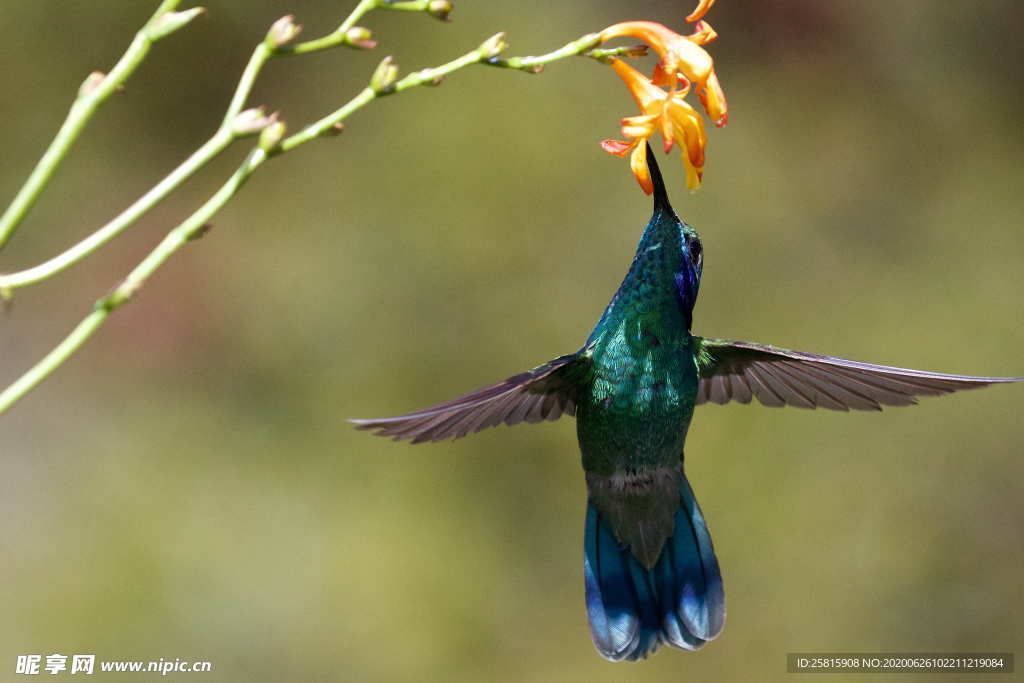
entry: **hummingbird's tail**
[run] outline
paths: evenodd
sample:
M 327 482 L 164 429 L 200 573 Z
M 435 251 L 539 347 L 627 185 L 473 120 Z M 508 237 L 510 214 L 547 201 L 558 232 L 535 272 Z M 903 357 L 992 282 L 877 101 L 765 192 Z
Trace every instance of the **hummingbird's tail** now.
M 718 635 L 724 623 L 725 607 L 721 576 L 705 521 L 688 482 L 683 474 L 680 478 L 680 505 L 676 515 L 673 535 L 668 538 L 654 567 L 647 570 L 628 548 L 617 541 L 610 527 L 592 503 L 588 503 L 585 531 L 584 568 L 587 610 L 593 641 L 600 654 L 612 661 L 634 661 L 645 658 L 656 650 L 662 642 L 678 648 L 696 650 Z

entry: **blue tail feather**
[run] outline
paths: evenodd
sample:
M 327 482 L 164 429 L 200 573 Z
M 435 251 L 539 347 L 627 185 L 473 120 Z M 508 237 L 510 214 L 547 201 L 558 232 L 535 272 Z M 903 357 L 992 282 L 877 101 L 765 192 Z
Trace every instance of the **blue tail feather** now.
M 680 485 L 680 506 L 676 516 L 674 534 L 667 540 L 658 561 L 652 569 L 646 569 L 627 548 L 620 544 L 593 504 L 588 504 L 585 532 L 584 570 L 587 608 L 593 641 L 602 656 L 614 661 L 635 661 L 651 655 L 663 642 L 682 649 L 695 650 L 717 636 L 723 626 L 725 610 L 721 576 L 705 521 L 688 482 L 683 475 Z

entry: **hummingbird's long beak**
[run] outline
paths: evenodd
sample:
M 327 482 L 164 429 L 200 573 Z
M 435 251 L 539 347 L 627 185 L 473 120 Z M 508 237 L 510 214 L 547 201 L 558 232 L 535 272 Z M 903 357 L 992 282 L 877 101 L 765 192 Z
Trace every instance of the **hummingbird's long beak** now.
M 653 186 L 653 197 L 655 212 L 659 209 L 666 209 L 671 212 L 672 208 L 669 202 L 667 192 L 661 172 L 655 157 L 655 154 L 649 143 L 646 143 L 646 154 L 647 162 Z

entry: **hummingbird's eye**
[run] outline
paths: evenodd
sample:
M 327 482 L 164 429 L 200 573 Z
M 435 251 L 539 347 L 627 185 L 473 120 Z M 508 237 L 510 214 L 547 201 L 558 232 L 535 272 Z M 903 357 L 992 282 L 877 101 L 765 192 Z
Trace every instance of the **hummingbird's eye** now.
M 702 247 L 700 242 L 695 239 L 689 243 L 689 252 L 691 264 L 696 268 L 700 265 L 702 258 Z

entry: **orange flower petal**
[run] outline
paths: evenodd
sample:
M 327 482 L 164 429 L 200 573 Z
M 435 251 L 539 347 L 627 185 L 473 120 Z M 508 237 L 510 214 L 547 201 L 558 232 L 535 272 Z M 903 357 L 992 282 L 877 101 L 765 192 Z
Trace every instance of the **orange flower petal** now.
M 650 45 L 663 57 L 669 46 L 679 35 L 662 24 L 656 22 L 642 21 L 628 21 L 618 23 L 608 27 L 600 32 L 600 41 L 605 42 L 616 37 L 631 36 L 639 38 Z
M 698 6 L 691 14 L 686 17 L 686 21 L 692 23 L 700 20 L 710 9 L 716 0 L 699 0 Z
M 621 125 L 626 126 L 644 126 L 649 127 L 655 121 L 661 117 L 657 114 L 642 114 L 621 119 Z
M 653 107 L 655 103 L 665 99 L 667 95 L 665 91 L 655 85 L 640 72 L 622 60 L 616 59 L 612 61 L 611 66 L 625 83 L 641 110 L 646 113 Z
M 702 46 L 714 41 L 718 38 L 718 34 L 711 26 L 708 22 L 703 21 L 699 21 L 696 25 L 693 33 L 684 37 L 688 40 Z
M 667 86 L 674 87 L 677 72 L 682 72 L 688 80 L 703 84 L 714 66 L 710 56 L 700 45 L 656 22 L 630 21 L 613 25 L 603 30 L 600 35 L 602 42 L 616 37 L 631 36 L 646 41 L 660 56 L 660 68 L 668 78 Z M 631 84 L 625 75 L 620 71 L 621 78 Z M 655 79 L 660 82 L 663 78 L 656 74 Z M 656 85 L 644 79 L 649 86 L 656 87 Z
M 707 142 L 707 137 L 703 121 L 693 108 L 685 101 L 674 99 L 668 110 L 669 115 L 678 135 L 681 145 L 685 147 L 689 161 L 695 166 L 699 168 L 704 165 L 704 152 Z
M 677 39 L 672 42 L 670 48 L 671 54 L 676 60 L 673 66 L 683 73 L 689 80 L 698 83 L 702 83 L 706 80 L 713 69 L 713 61 L 711 57 L 703 47 L 681 36 L 677 36 Z M 666 62 L 670 61 L 666 58 Z
M 666 70 L 665 65 L 661 60 L 656 64 L 652 75 L 651 82 L 657 86 L 670 86 L 672 81 L 670 73 Z
M 625 157 L 635 145 L 635 142 L 631 142 L 608 139 L 602 141 L 600 144 L 603 149 L 610 154 L 620 157 Z
M 661 116 L 661 129 L 663 140 L 663 148 L 665 153 L 668 153 L 672 148 L 674 141 L 674 128 L 670 116 Z
M 699 0 L 697 7 L 686 19 L 695 25 L 691 35 L 683 36 L 658 23 L 639 21 L 622 22 L 609 27 L 600 33 L 601 42 L 624 36 L 639 38 L 651 46 L 660 56 L 650 79 L 621 60 L 612 60 L 611 64 L 626 85 L 640 109 L 640 115 L 622 119 L 622 132 L 631 141 L 605 140 L 601 145 L 608 153 L 623 156 L 632 150 L 630 159 L 631 169 L 645 193 L 650 194 L 654 191 L 647 158 L 647 141 L 660 129 L 666 153 L 675 145 L 680 145 L 688 189 L 695 190 L 701 185 L 707 140 L 706 123 L 694 108 L 683 99 L 691 88 L 695 89 L 709 118 L 720 128 L 728 122 L 728 109 L 724 93 L 714 69 L 714 61 L 702 46 L 717 39 L 717 32 L 701 18 L 714 5 L 714 0 Z
M 688 188 L 692 191 L 699 189 L 702 181 L 702 169 L 695 167 L 690 163 L 686 153 L 685 152 L 681 155 L 686 172 L 686 183 Z
M 623 135 L 629 138 L 649 138 L 655 131 L 659 117 L 656 115 L 642 115 L 638 116 L 624 118 L 621 122 Z
M 634 149 L 631 158 L 631 168 L 637 180 L 646 195 L 650 195 L 653 191 L 653 185 L 646 157 L 646 144 L 638 144 Z
M 708 115 L 716 127 L 724 127 L 728 121 L 728 109 L 726 99 L 716 74 L 712 71 L 705 82 L 703 87 L 698 88 L 698 96 Z

